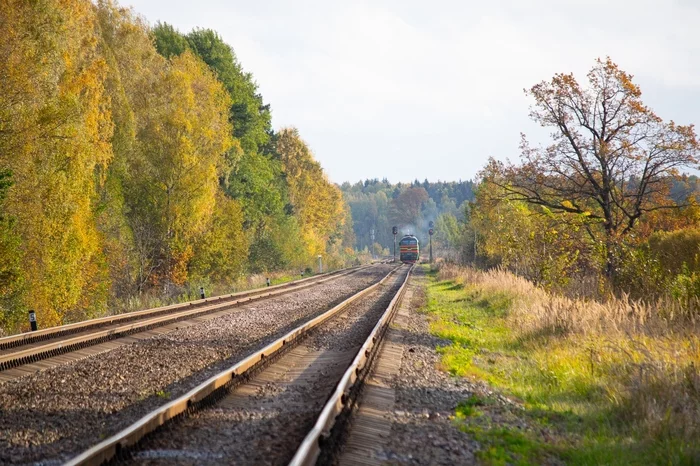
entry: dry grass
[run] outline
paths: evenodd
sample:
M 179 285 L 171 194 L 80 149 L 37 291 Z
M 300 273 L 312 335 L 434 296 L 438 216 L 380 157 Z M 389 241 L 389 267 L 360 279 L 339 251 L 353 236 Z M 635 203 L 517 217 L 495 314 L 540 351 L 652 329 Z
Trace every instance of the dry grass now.
M 514 304 L 512 311 L 512 316 L 516 323 L 526 331 L 536 331 L 549 330 L 554 333 L 603 334 L 615 333 L 636 334 L 643 333 L 648 335 L 663 336 L 670 333 L 691 334 L 696 333 L 700 328 L 700 306 L 697 299 L 689 303 L 667 298 L 650 303 L 632 300 L 626 295 L 601 302 L 588 299 L 574 299 L 548 293 L 527 280 L 502 269 L 494 269 L 486 272 L 447 264 L 440 268 L 438 277 L 442 280 L 452 280 L 477 285 L 485 291 L 501 292 L 506 290 L 518 298 Z
M 700 444 L 700 307 L 697 301 L 689 302 L 667 299 L 650 302 L 635 301 L 626 296 L 608 299 L 604 302 L 553 295 L 524 279 L 504 270 L 481 271 L 445 264 L 438 270 L 438 278 L 458 283 L 484 296 L 508 295 L 512 300 L 503 321 L 518 343 L 545 372 L 549 371 L 557 381 L 561 393 L 568 387 L 562 379 L 575 380 L 576 384 L 596 388 L 600 395 L 596 409 L 604 407 L 622 428 L 655 442 Z
M 148 292 L 112 302 L 111 307 L 96 317 L 125 313 L 196 300 L 200 298 L 199 286 L 203 286 L 207 297 L 222 295 L 265 287 L 268 276 L 273 285 L 303 278 L 295 272 L 272 272 L 267 274 L 253 274 L 242 277 L 234 282 L 214 284 L 208 283 L 193 283 L 186 286 L 177 287 L 173 286 L 159 290 L 153 289 Z

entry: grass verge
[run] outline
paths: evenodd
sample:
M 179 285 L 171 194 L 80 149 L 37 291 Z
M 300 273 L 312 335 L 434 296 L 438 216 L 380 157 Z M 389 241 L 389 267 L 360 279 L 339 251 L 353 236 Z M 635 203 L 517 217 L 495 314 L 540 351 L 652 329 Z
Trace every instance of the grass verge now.
M 700 464 L 700 375 L 700 343 L 694 330 L 675 325 L 661 329 L 658 322 L 647 321 L 647 325 L 627 325 L 622 316 L 613 327 L 604 322 L 582 328 L 562 322 L 552 324 L 551 313 L 565 314 L 562 309 L 543 312 L 539 308 L 553 305 L 545 293 L 513 276 L 476 276 L 481 272 L 452 270 L 447 273 L 430 271 L 425 311 L 431 315 L 431 332 L 450 343 L 438 349 L 443 369 L 454 375 L 487 382 L 501 392 L 518 399 L 522 408 L 508 408 L 488 397 L 474 396 L 456 407 L 455 422 L 484 446 L 477 456 L 486 464 L 539 464 L 561 460 L 568 464 L 641 464 Z M 610 319 L 615 316 L 573 316 L 574 321 Z M 586 308 L 580 302 L 569 311 Z

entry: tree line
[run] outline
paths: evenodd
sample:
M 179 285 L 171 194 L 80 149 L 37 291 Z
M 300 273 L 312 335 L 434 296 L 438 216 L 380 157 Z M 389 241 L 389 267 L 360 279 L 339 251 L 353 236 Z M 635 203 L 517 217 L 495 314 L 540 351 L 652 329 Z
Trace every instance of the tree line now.
M 0 326 L 10 333 L 22 329 L 28 309 L 35 309 L 41 326 L 55 325 L 119 310 L 120 303 L 145 293 L 176 294 L 192 284 L 229 282 L 245 274 L 311 266 L 317 254 L 324 254 L 331 266 L 353 261 L 353 233 L 350 213 L 337 186 L 331 184 L 296 128 L 271 129 L 271 107 L 263 101 L 252 74 L 244 70 L 234 52 L 215 31 L 200 28 L 184 34 L 167 24 L 149 25 L 142 17 L 110 0 L 9 0 L 0 2 L 0 152 Z
M 436 235 L 434 239 L 439 245 L 448 245 L 448 236 L 456 242 L 456 236 L 460 236 L 459 225 L 464 223 L 464 213 L 469 202 L 474 199 L 475 182 L 469 181 L 447 182 L 414 181 L 410 183 L 391 183 L 386 179 L 369 179 L 353 184 L 346 182 L 341 185 L 341 190 L 351 210 L 353 228 L 357 248 L 379 254 L 391 251 L 393 247 L 392 227 L 397 226 L 401 235 L 406 234 L 415 234 L 422 245 L 427 245 L 429 222 L 434 221 L 436 228 Z M 374 242 L 371 238 L 374 231 Z

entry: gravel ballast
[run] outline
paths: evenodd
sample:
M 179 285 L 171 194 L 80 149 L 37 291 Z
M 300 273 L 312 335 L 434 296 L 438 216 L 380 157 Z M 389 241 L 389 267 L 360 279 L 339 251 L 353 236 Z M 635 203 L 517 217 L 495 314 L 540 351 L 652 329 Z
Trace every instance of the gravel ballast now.
M 19 464 L 26 463 L 59 464 L 85 449 L 124 428 L 151 410 L 182 394 L 251 352 L 260 348 L 308 318 L 322 312 L 386 275 L 393 266 L 381 265 L 312 288 L 233 309 L 230 314 L 77 361 L 14 380 L 0 385 L 0 464 Z
M 408 270 L 404 269 L 379 289 L 364 297 L 318 328 L 296 348 L 213 407 L 204 410 L 178 423 L 172 424 L 148 439 L 129 464 L 169 465 L 174 464 L 209 464 L 268 465 L 286 464 L 313 425 L 325 402 L 346 369 L 399 288 Z

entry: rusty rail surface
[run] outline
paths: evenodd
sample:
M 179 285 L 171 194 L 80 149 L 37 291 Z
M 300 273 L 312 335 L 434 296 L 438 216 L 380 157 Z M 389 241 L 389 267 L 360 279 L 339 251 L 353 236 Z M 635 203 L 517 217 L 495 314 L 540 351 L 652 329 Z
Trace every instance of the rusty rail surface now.
M 253 353 L 229 368 L 212 377 L 180 397 L 156 409 L 125 429 L 94 446 L 67 462 L 66 466 L 90 466 L 102 464 L 114 459 L 122 453 L 137 445 L 145 436 L 174 419 L 195 411 L 216 401 L 227 393 L 239 383 L 245 381 L 250 375 L 276 359 L 280 355 L 292 348 L 313 329 L 337 314 L 349 305 L 384 284 L 402 266 L 397 266 L 378 282 L 360 291 L 329 310 L 297 327 L 260 350 Z
M 0 371 L 9 369 L 81 349 L 111 340 L 199 316 L 217 312 L 252 301 L 289 293 L 310 287 L 354 273 L 373 266 L 369 265 L 340 270 L 278 285 L 209 298 L 92 320 L 46 329 L 42 331 L 21 334 L 0 339 L 0 350 L 11 348 L 18 348 L 17 350 L 0 354 Z M 23 346 L 47 340 L 46 344 L 22 348 Z M 89 331 L 89 333 L 71 338 L 64 338 L 76 333 Z M 123 325 L 102 330 L 100 328 L 119 323 Z
M 304 439 L 288 466 L 310 466 L 316 464 L 321 454 L 326 453 L 329 457 L 333 452 L 324 452 L 324 448 L 334 447 L 337 439 L 332 439 L 332 433 L 339 434 L 342 430 L 342 423 L 346 420 L 353 408 L 360 389 L 369 371 L 370 366 L 380 347 L 381 341 L 390 322 L 397 310 L 405 292 L 413 265 L 406 276 L 402 285 L 362 346 L 353 361 L 344 374 L 333 393 L 322 410 L 314 426 Z

